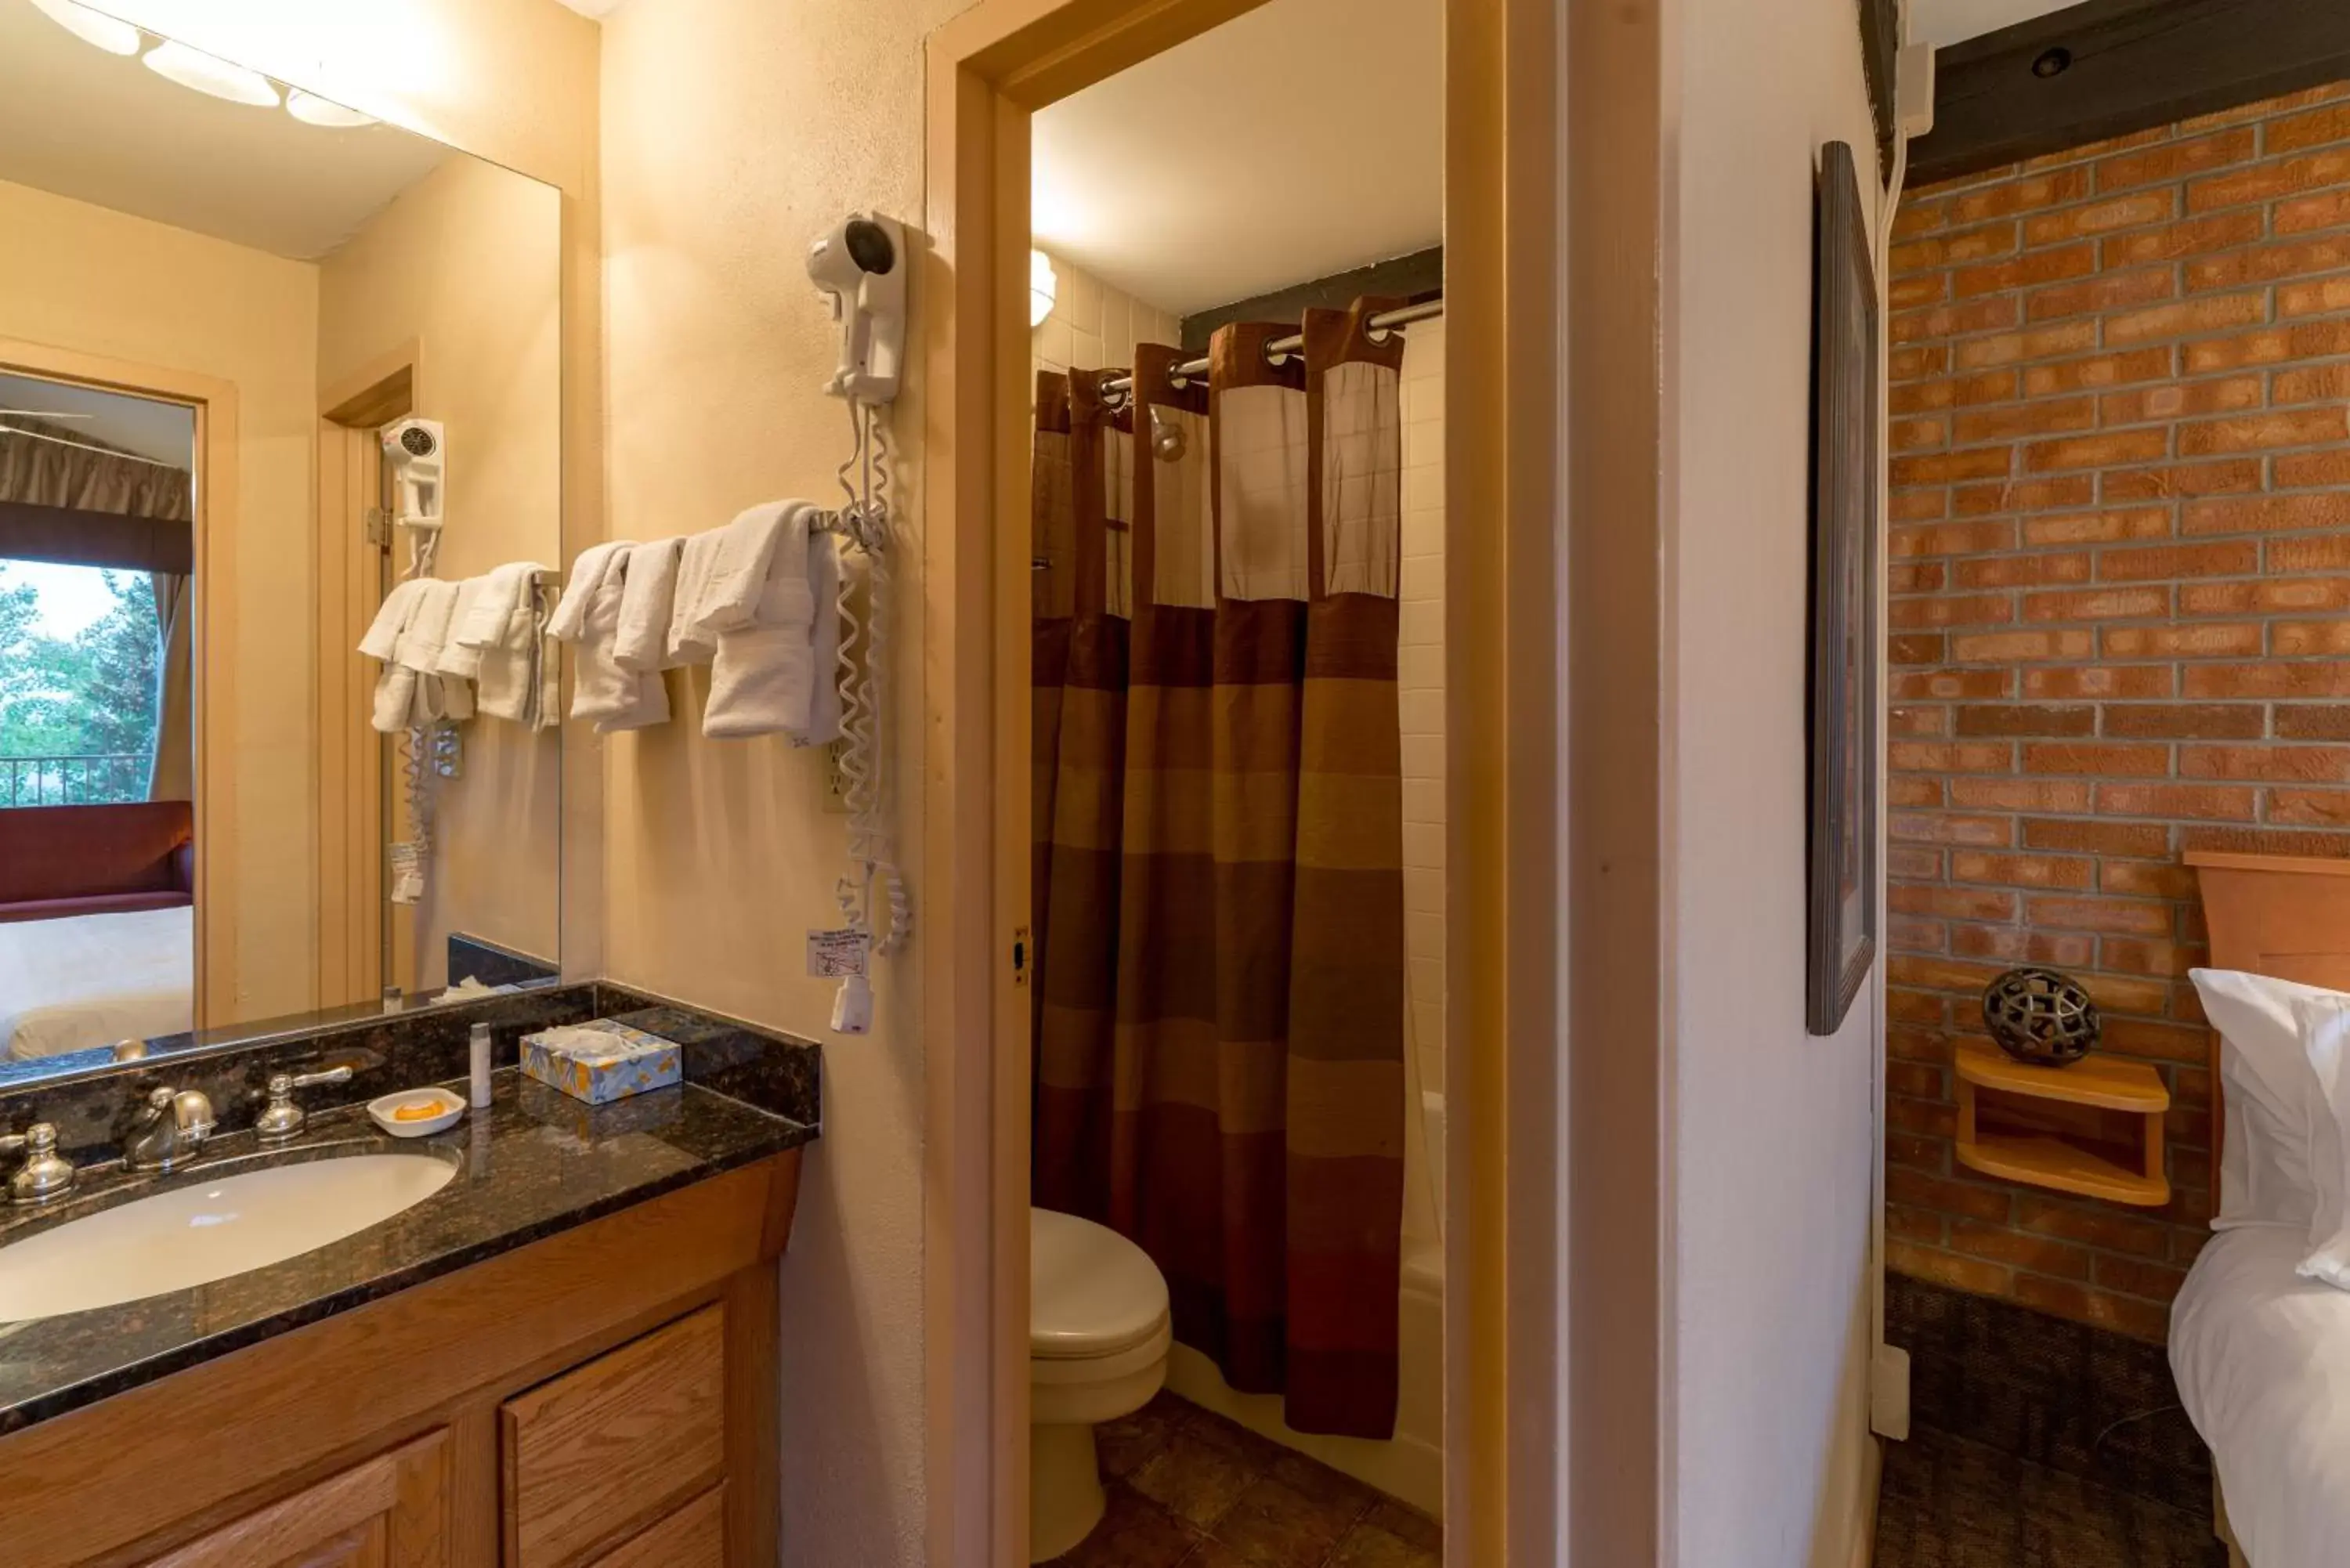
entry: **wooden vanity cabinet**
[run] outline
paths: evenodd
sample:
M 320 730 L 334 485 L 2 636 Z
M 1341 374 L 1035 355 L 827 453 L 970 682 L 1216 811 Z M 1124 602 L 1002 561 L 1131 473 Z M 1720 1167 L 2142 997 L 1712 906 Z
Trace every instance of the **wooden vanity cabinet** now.
M 450 1562 L 447 1498 L 449 1446 L 446 1432 L 437 1432 L 317 1483 L 151 1561 L 148 1568 L 424 1568 Z
M 725 1476 L 725 1308 L 722 1303 L 703 1309 L 506 1402 L 502 1409 L 505 1568 L 566 1568 L 599 1560 L 605 1548 L 636 1536 L 722 1483 Z
M 788 1237 L 800 1158 L 796 1148 L 0 1438 L 0 1568 L 773 1568 L 779 1546 L 776 1262 Z

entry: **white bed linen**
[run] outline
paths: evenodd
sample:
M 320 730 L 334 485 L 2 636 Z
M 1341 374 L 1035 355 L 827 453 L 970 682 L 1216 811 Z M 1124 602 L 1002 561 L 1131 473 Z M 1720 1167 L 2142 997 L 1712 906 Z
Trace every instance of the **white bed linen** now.
M 2335 1568 L 2350 1559 L 2350 1293 L 2297 1276 L 2295 1270 L 2308 1246 L 2304 1232 L 2290 1227 L 2250 1226 L 2214 1235 L 2191 1270 L 2172 1310 L 2169 1358 L 2187 1413 L 2215 1456 L 2230 1524 L 2251 1568 Z
M 187 1031 L 192 1024 L 192 907 L 184 907 L 0 923 L 0 1047 L 13 1059 L 29 1059 Z

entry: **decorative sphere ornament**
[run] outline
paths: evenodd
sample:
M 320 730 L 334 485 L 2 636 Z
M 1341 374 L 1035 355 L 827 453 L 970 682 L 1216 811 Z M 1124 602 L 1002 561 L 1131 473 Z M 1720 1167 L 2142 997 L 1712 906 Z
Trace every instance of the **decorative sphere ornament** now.
M 1982 1009 L 1988 1031 L 1998 1045 L 2014 1059 L 2035 1065 L 2064 1066 L 2080 1060 L 2097 1045 L 2101 1026 L 2098 1012 L 2084 986 L 2067 975 L 2045 968 L 2028 967 L 2011 970 L 1993 980 L 1983 992 Z

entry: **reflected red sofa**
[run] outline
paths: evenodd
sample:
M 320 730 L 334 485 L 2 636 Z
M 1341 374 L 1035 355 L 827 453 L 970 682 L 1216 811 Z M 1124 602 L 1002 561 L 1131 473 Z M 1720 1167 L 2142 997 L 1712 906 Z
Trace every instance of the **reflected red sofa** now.
M 0 809 L 0 923 L 192 905 L 192 809 L 188 802 L 153 802 L 120 805 L 32 806 Z

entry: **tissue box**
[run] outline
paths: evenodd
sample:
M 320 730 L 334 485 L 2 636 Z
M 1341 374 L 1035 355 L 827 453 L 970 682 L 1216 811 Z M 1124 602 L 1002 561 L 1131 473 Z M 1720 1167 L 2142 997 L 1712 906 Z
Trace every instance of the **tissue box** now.
M 678 1044 L 610 1020 L 598 1019 L 577 1025 L 523 1036 L 520 1043 L 522 1074 L 589 1104 L 598 1105 L 676 1084 L 681 1079 L 681 1054 Z

